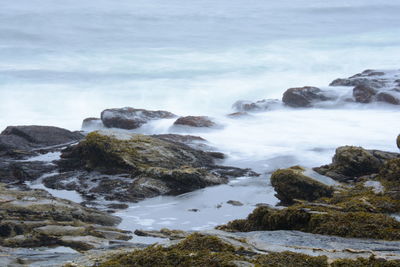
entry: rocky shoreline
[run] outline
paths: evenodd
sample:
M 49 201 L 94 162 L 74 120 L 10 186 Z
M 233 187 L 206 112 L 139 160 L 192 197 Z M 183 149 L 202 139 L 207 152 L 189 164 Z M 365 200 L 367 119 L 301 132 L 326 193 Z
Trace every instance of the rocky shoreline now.
M 400 266 L 400 222 L 396 217 L 400 212 L 400 154 L 351 146 L 338 147 L 331 163 L 311 169 L 300 166 L 277 169 L 271 175 L 271 184 L 280 202 L 277 208 L 261 204 L 245 219 L 234 220 L 213 230 L 195 233 L 176 230 L 147 231 L 139 229 L 134 233 L 116 228 L 121 220 L 111 213 L 127 208 L 128 204 L 158 196 L 174 196 L 217 185 L 225 184 L 238 177 L 255 177 L 261 175 L 250 169 L 224 165 L 225 154 L 216 150 L 202 137 L 175 133 L 151 135 L 140 134 L 134 131 L 156 120 L 171 120 L 171 129 L 203 129 L 216 132 L 224 125 L 208 116 L 179 116 L 167 111 L 153 111 L 133 108 L 105 109 L 99 118 L 84 119 L 81 133 L 50 126 L 9 126 L 0 135 L 0 249 L 6 256 L 0 256 L 0 265 L 9 266 L 223 266 Z M 330 108 L 348 103 L 363 105 L 380 103 L 397 107 L 400 103 L 400 71 L 379 71 L 367 70 L 346 79 L 336 79 L 327 89 L 308 86 L 287 89 L 281 100 L 239 101 L 233 105 L 235 113 L 228 116 L 244 120 L 253 112 L 263 112 L 279 108 L 306 108 L 319 107 Z M 77 191 L 83 200 L 80 204 L 53 196 L 44 190 L 30 188 L 32 182 L 40 183 L 51 189 Z M 135 244 L 135 235 L 165 239 L 163 246 Z M 52 256 L 45 253 L 46 249 L 55 247 L 74 249 L 43 264 Z M 47 248 L 41 251 L 42 259 L 32 257 L 26 248 Z M 241 202 L 233 200 L 229 204 L 241 207 Z M 400 134 L 394 142 L 400 147 Z M 340 93 L 332 87 L 340 87 Z

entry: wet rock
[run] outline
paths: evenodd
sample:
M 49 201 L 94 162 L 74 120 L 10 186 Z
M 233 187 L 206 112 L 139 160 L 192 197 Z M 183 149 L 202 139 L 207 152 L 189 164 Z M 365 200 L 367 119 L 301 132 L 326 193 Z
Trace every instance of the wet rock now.
M 233 118 L 240 118 L 249 117 L 250 115 L 249 113 L 245 112 L 233 112 L 235 113 L 231 113 L 227 115 L 228 117 Z
M 394 105 L 400 105 L 400 95 L 398 92 L 392 91 L 387 91 L 385 92 L 381 92 L 376 95 L 376 100 L 381 102 L 385 102 Z
M 142 109 L 137 109 L 129 107 L 123 108 L 107 109 L 101 112 L 101 119 L 104 125 L 109 128 L 134 129 L 138 128 L 144 124 L 152 120 L 163 119 L 170 119 L 176 117 L 176 115 L 170 112 L 166 111 L 153 111 Z
M 276 99 L 265 99 L 254 102 L 244 100 L 240 100 L 234 103 L 232 106 L 233 109 L 238 112 L 259 112 L 277 109 L 278 108 L 282 106 L 282 102 L 280 100 Z
M 332 100 L 335 98 L 317 87 L 305 86 L 306 87 L 292 88 L 288 89 L 284 92 L 282 100 L 285 105 L 292 107 L 310 107 L 313 103 L 318 102 Z
M 246 175 L 254 175 L 250 170 L 231 167 L 214 165 L 214 161 L 219 154 L 200 151 L 181 143 L 148 136 L 132 134 L 122 139 L 104 132 L 92 132 L 79 144 L 64 151 L 61 159 L 58 163 L 62 173 L 46 177 L 43 181 L 49 188 L 76 190 L 85 196 L 103 197 L 108 200 L 130 201 L 134 202 L 147 197 L 152 197 L 160 195 L 174 195 L 184 193 L 208 186 L 226 183 L 228 178 Z
M 169 141 L 186 144 L 190 144 L 196 142 L 202 142 L 206 141 L 205 139 L 199 136 L 186 135 L 172 134 L 161 134 L 159 135 L 152 135 L 152 137 L 158 138 L 164 140 Z
M 334 190 L 333 188 L 313 179 L 310 177 L 303 174 L 304 169 L 300 167 L 296 166 L 286 169 L 281 169 L 274 172 L 271 177 L 271 183 L 277 193 L 276 196 L 284 204 L 293 204 L 295 199 L 299 199 L 311 201 L 315 200 L 322 197 L 328 197 L 332 196 Z
M 126 240 L 130 238 L 128 232 L 109 227 L 119 223 L 120 219 L 93 209 L 85 208 L 73 202 L 54 197 L 43 190 L 20 191 L 7 189 L 0 184 L 1 213 L 0 222 L 0 245 L 11 247 L 30 247 L 53 246 L 67 246 L 79 250 L 87 250 L 104 244 L 108 244 L 110 240 L 104 233 L 107 232 L 117 232 L 114 236 L 121 240 Z
M 363 103 L 371 103 L 374 99 L 374 97 L 377 93 L 377 91 L 373 88 L 362 84 L 357 86 L 353 89 L 353 96 L 356 102 Z
M 33 181 L 45 174 L 56 170 L 58 168 L 54 164 L 50 164 L 46 162 L 34 161 L 4 161 L 0 163 L 0 182 L 7 183 L 22 183 L 26 181 Z
M 180 126 L 199 127 L 204 127 L 208 128 L 211 127 L 216 126 L 216 123 L 212 121 L 209 117 L 205 116 L 187 116 L 185 117 L 181 117 L 177 119 L 174 123 L 175 126 Z
M 371 70 L 366 70 L 361 73 L 352 76 L 348 78 L 341 79 L 337 79 L 332 82 L 331 82 L 330 86 L 364 86 L 376 89 L 381 88 L 386 86 L 389 81 L 388 80 L 385 76 L 386 73 L 381 71 Z
M 138 236 L 152 237 L 159 238 L 167 238 L 171 240 L 177 240 L 182 239 L 190 235 L 189 234 L 189 233 L 179 230 L 172 230 L 165 228 L 160 229 L 162 230 L 156 231 L 151 231 L 139 230 L 135 230 L 134 234 Z
M 93 130 L 97 130 L 103 128 L 104 126 L 102 120 L 99 118 L 90 117 L 85 119 L 84 119 L 82 123 L 81 129 L 87 131 Z
M 395 153 L 391 153 L 374 150 L 366 150 L 360 147 L 348 146 L 344 146 L 336 149 L 336 152 L 330 165 L 326 165 L 313 169 L 319 173 L 328 176 L 338 181 L 343 182 L 354 180 L 361 176 L 374 174 L 379 172 L 379 170 L 383 165 L 384 161 L 389 159 L 398 157 L 399 155 Z
M 83 135 L 79 133 L 66 130 L 61 128 L 49 126 L 8 126 L 0 135 L 0 155 L 30 155 L 35 154 L 31 151 L 54 146 L 74 143 L 82 139 Z

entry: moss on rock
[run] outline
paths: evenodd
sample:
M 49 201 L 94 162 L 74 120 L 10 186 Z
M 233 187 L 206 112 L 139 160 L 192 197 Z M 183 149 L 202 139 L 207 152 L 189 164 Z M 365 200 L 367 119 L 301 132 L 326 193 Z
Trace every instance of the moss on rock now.
M 271 177 L 271 183 L 277 193 L 276 196 L 284 204 L 293 204 L 294 199 L 301 199 L 311 201 L 315 200 L 322 197 L 328 197 L 332 195 L 334 190 L 333 188 L 315 180 L 303 174 L 304 169 L 298 166 L 297 166 L 286 169 L 280 169 L 274 172 Z

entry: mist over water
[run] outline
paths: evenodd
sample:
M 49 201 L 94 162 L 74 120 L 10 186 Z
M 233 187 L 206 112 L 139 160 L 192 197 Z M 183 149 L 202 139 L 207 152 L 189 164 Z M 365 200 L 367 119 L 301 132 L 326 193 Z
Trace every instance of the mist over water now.
M 78 131 L 83 117 L 96 116 L 105 108 L 129 106 L 152 109 L 165 109 L 181 115 L 193 114 L 218 115 L 229 113 L 232 103 L 239 99 L 280 98 L 283 91 L 292 86 L 314 85 L 323 86 L 338 77 L 348 76 L 368 68 L 398 68 L 400 45 L 400 3 L 380 0 L 356 1 L 254 1 L 233 0 L 211 1 L 162 1 L 158 0 L 134 1 L 89 0 L 85 1 L 17 0 L 4 0 L 0 6 L 0 129 L 8 125 L 29 124 L 54 125 Z

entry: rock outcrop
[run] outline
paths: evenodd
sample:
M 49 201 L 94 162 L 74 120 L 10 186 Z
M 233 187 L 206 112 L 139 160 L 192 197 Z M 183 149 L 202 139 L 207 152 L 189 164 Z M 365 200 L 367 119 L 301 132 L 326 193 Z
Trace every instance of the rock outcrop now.
M 101 114 L 101 119 L 104 125 L 109 128 L 133 129 L 139 128 L 144 124 L 148 122 L 153 120 L 164 119 L 169 119 L 177 117 L 176 115 L 170 112 L 166 111 L 154 111 L 142 109 L 137 109 L 129 107 L 123 108 L 105 109 Z
M 92 209 L 86 208 L 74 202 L 54 197 L 43 190 L 19 191 L 7 189 L 0 183 L 0 203 L 1 207 L 0 228 L 0 245 L 7 247 L 31 247 L 54 246 L 66 246 L 81 251 L 106 245 L 112 240 L 129 240 L 130 238 L 127 231 L 122 231 L 112 227 L 120 222 L 120 218 Z
M 360 147 L 350 146 L 344 146 L 336 149 L 336 151 L 331 164 L 322 166 L 314 169 L 318 173 L 328 176 L 338 181 L 342 182 L 351 181 L 365 175 L 377 174 L 386 160 L 400 157 L 400 154 L 380 151 L 376 150 L 366 150 Z
M 47 187 L 59 189 L 74 189 L 86 196 L 102 196 L 109 200 L 132 201 L 137 201 L 147 197 L 169 194 L 175 195 L 191 191 L 208 186 L 226 183 L 229 177 L 248 175 L 255 175 L 249 170 L 223 166 L 217 166 L 214 162 L 219 154 L 196 150 L 184 144 L 154 137 L 141 135 L 130 135 L 124 139 L 100 132 L 92 132 L 87 135 L 85 139 L 75 146 L 67 149 L 63 152 L 62 157 L 58 164 L 62 173 L 47 177 L 43 180 Z
M 271 183 L 277 193 L 276 197 L 281 200 L 282 204 L 293 204 L 296 199 L 311 201 L 318 199 L 322 197 L 331 197 L 334 191 L 332 187 L 315 180 L 312 178 L 304 175 L 304 169 L 298 166 L 296 166 L 286 169 L 281 169 L 274 172 L 271 176 Z
M 185 117 L 181 117 L 177 119 L 174 123 L 175 126 L 179 126 L 198 127 L 204 127 L 208 128 L 211 127 L 216 126 L 216 123 L 206 116 L 187 116 Z

